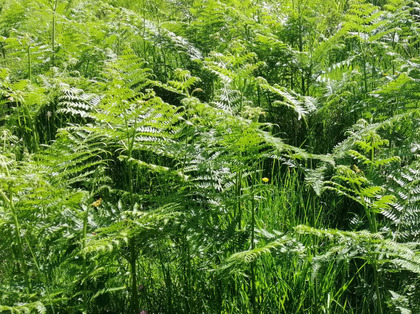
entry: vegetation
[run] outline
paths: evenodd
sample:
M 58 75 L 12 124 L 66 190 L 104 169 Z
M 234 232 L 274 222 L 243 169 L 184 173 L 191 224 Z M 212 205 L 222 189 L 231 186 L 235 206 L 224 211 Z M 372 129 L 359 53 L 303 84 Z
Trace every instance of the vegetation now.
M 0 249 L 0 312 L 12 313 L 420 313 L 420 2 L 405 0 L 268 0 L 264 1 L 236 0 L 133 1 L 125 0 L 1 0 L 0 5 Z

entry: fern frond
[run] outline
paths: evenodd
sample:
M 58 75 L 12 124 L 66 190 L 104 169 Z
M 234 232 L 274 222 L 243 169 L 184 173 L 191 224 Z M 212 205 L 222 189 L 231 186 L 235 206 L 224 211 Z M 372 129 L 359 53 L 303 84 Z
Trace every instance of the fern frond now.
M 26 303 L 13 306 L 4 306 L 0 305 L 0 310 L 3 311 L 9 311 L 12 313 L 28 313 L 32 312 L 41 313 L 39 314 L 47 313 L 46 306 L 45 308 L 44 304 L 39 301 L 31 303 Z
M 408 270 L 414 273 L 420 273 L 420 255 L 414 251 L 408 246 L 391 240 L 385 239 L 379 234 L 374 234 L 366 231 L 354 232 L 350 232 L 330 229 L 326 230 L 321 230 L 306 226 L 301 225 L 294 228 L 298 234 L 309 234 L 334 241 L 338 241 L 338 244 L 333 244 L 331 249 L 335 252 L 352 251 L 353 257 L 365 258 L 369 260 L 375 254 L 379 254 L 380 258 L 378 261 L 385 264 L 390 263 L 395 265 L 400 268 Z M 331 254 L 329 249 L 326 254 Z M 343 246 L 339 247 L 341 243 Z
M 232 255 L 226 260 L 225 264 L 215 270 L 223 273 L 227 271 L 232 273 L 236 273 L 242 267 L 246 267 L 247 264 L 255 262 L 258 259 L 265 255 L 270 254 L 275 251 L 277 257 L 284 255 L 286 259 L 292 256 L 296 256 L 299 258 L 304 258 L 306 255 L 306 250 L 304 246 L 295 239 L 285 236 L 260 247 L 250 250 L 236 253 Z

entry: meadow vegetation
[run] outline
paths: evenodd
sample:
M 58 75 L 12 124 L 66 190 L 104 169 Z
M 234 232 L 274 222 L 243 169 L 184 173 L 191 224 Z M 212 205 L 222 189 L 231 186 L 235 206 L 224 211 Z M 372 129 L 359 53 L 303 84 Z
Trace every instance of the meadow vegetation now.
M 239 313 L 420 313 L 420 2 L 410 0 L 95 0 L 0 0 L 0 313 Z

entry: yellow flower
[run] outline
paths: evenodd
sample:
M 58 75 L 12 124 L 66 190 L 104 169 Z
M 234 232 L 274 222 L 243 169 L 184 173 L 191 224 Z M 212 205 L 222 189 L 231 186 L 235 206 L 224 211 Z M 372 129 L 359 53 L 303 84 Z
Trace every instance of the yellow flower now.
M 102 198 L 99 198 L 99 199 L 91 204 L 91 206 L 95 207 L 99 207 L 100 206 L 102 202 Z
M 263 180 L 262 181 L 265 183 L 269 182 L 269 178 L 265 177 L 261 179 Z

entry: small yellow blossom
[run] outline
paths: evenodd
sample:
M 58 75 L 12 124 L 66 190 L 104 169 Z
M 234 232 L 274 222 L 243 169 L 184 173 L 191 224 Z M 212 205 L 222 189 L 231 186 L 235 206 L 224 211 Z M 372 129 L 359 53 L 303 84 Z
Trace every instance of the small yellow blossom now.
M 265 183 L 269 182 L 269 178 L 265 177 L 261 179 L 263 180 L 262 181 Z
M 99 198 L 99 199 L 91 204 L 91 206 L 95 207 L 99 207 L 100 206 L 102 202 L 102 198 Z

